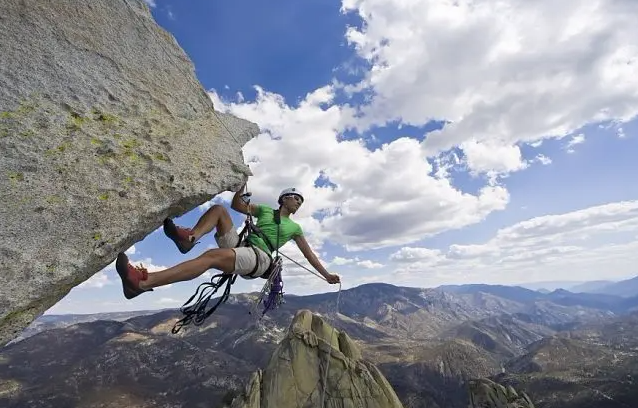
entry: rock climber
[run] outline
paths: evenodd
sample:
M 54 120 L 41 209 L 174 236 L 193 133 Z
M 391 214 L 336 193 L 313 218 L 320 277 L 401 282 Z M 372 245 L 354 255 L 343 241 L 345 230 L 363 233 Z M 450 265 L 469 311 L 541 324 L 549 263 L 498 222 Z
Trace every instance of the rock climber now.
M 121 278 L 125 297 L 131 299 L 154 288 L 176 282 L 192 280 L 211 268 L 220 270 L 226 274 L 236 274 L 248 279 L 259 277 L 267 271 L 270 265 L 272 253 L 262 238 L 254 234 L 249 235 L 246 246 L 237 247 L 240 238 L 228 212 L 222 205 L 215 204 L 202 215 L 192 229 L 176 226 L 170 218 L 165 219 L 163 227 L 165 235 L 174 242 L 180 252 L 184 254 L 190 251 L 201 237 L 216 228 L 214 236 L 219 248 L 209 249 L 197 257 L 164 270 L 150 273 L 143 266 L 133 266 L 125 253 L 119 253 L 116 262 L 116 269 Z M 246 203 L 241 195 L 245 184 L 235 193 L 231 203 L 231 209 L 244 214 L 250 214 L 258 219 L 257 224 L 272 244 L 279 248 L 290 240 L 294 241 L 309 263 L 331 284 L 340 283 L 339 275 L 329 273 L 322 265 L 306 241 L 301 226 L 289 217 L 297 212 L 304 201 L 302 193 L 295 188 L 284 189 L 279 195 L 278 200 L 281 221 L 278 242 L 277 238 L 277 226 L 274 220 L 274 209 L 267 205 Z

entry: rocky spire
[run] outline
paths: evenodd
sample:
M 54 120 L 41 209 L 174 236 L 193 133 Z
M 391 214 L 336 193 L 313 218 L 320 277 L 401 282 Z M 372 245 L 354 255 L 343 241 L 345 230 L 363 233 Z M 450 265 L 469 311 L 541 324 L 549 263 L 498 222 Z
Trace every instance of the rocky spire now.
M 470 397 L 470 401 L 469 408 L 534 408 L 534 405 L 526 393 L 518 393 L 510 386 L 505 387 L 488 379 L 472 380 L 469 385 Z
M 308 310 L 300 310 L 294 318 L 285 337 L 274 352 L 265 370 L 254 373 L 243 395 L 238 396 L 232 403 L 231 408 L 313 408 L 317 407 L 344 408 L 404 408 L 391 386 L 375 365 L 363 359 L 359 348 L 346 333 L 330 326 L 319 316 L 313 314 Z

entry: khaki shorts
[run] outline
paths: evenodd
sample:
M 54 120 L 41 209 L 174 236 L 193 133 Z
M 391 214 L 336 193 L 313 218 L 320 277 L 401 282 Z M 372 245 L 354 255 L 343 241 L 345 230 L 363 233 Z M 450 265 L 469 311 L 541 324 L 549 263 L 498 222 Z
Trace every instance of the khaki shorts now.
M 245 277 L 244 275 L 250 274 L 254 268 L 256 260 L 255 251 L 250 246 L 242 247 L 236 247 L 240 237 L 234 228 L 222 236 L 215 233 L 215 240 L 220 248 L 230 248 L 234 250 L 235 254 L 235 268 L 234 273 L 238 274 L 246 279 L 250 279 L 262 276 L 270 265 L 271 259 L 268 254 L 259 248 L 255 248 L 259 257 L 259 266 L 253 277 Z

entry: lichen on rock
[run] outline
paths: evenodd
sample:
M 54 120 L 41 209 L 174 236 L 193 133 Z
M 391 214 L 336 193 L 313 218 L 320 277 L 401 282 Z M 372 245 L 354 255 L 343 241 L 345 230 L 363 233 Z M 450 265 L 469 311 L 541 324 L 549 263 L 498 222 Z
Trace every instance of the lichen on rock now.
M 65 296 L 70 290 L 112 262 L 117 254 L 160 227 L 164 218 L 182 215 L 222 192 L 238 188 L 251 173 L 242 156 L 242 146 L 260 132 L 256 124 L 214 110 L 213 104 L 194 74 L 193 64 L 171 35 L 157 25 L 143 0 L 62 0 L 51 2 L 32 0 L 6 0 L 0 8 L 2 61 L 0 74 L 0 270 L 0 347 L 17 336 L 30 322 Z

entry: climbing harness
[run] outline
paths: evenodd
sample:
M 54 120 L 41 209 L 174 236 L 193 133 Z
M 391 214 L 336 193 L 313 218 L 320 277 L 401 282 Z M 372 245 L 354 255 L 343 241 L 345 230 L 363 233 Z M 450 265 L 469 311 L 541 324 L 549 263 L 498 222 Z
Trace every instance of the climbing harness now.
M 279 252 L 279 243 L 281 218 L 278 208 L 274 213 L 274 220 L 277 225 L 277 245 L 273 246 L 267 236 L 254 224 L 252 215 L 248 212 L 244 227 L 239 234 L 239 239 L 236 247 L 250 247 L 255 251 L 256 261 L 254 269 L 244 277 L 252 279 L 260 266 L 258 252 L 254 245 L 249 242 L 249 237 L 254 234 L 262 238 L 271 252 L 275 252 L 275 256 L 271 258 L 269 266 L 261 277 L 267 281 L 263 288 L 251 313 L 255 313 L 255 307 L 264 302 L 264 308 L 261 318 L 266 312 L 275 308 L 283 303 L 283 283 L 281 278 L 282 262 Z M 172 334 L 177 334 L 183 327 L 191 323 L 197 326 L 201 325 L 210 315 L 214 313 L 221 304 L 226 302 L 230 294 L 231 287 L 236 280 L 237 275 L 220 273 L 211 277 L 210 282 L 205 282 L 199 285 L 196 291 L 184 304 L 180 309 L 184 317 L 176 322 L 172 330 Z M 207 310 L 207 306 L 212 297 L 225 283 L 226 285 L 223 293 L 214 306 Z M 250 204 L 250 193 L 244 193 L 242 198 L 246 204 Z M 199 296 L 194 304 L 189 305 L 198 294 Z M 265 302 L 266 291 L 268 296 Z

